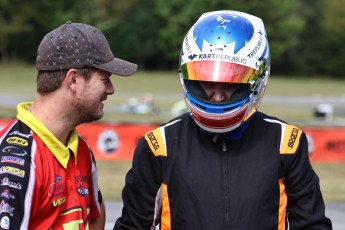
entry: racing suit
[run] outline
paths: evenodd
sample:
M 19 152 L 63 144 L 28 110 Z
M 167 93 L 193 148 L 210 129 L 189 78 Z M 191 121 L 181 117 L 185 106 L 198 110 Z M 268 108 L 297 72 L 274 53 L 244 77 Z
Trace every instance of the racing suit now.
M 204 134 L 196 124 L 190 114 L 185 114 L 158 128 L 149 132 L 139 141 L 135 151 L 131 170 L 127 173 L 125 186 L 122 195 L 124 205 L 122 215 L 115 223 L 114 229 L 154 229 L 158 223 L 161 229 L 220 230 L 236 229 L 240 230 L 249 229 L 332 229 L 331 221 L 325 216 L 325 206 L 320 190 L 318 177 L 312 168 L 308 157 L 307 140 L 306 136 L 301 129 L 257 111 L 252 117 L 241 137 L 235 138 L 210 137 Z
M 18 113 L 17 118 L 9 125 L 0 131 L 0 192 L 1 196 L 0 213 L 0 229 L 89 229 L 90 220 L 98 217 L 100 213 L 100 205 L 102 201 L 101 193 L 98 188 L 95 160 L 91 151 L 85 141 L 74 130 L 70 135 L 67 147 L 57 140 L 49 130 L 27 110 L 31 104 L 18 104 Z

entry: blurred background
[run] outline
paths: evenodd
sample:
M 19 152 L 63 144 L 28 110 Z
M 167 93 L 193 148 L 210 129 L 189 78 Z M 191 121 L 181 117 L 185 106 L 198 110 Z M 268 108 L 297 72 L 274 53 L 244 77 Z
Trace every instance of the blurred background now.
M 339 157 L 338 160 L 314 161 L 313 166 L 320 176 L 322 189 L 328 202 L 345 201 L 345 183 L 340 183 L 345 177 L 345 148 L 345 75 L 343 69 L 345 65 L 345 0 L 255 0 L 239 1 L 217 0 L 115 0 L 61 0 L 57 1 L 43 0 L 0 0 L 0 131 L 2 126 L 1 120 L 6 121 L 16 116 L 16 104 L 23 101 L 30 101 L 34 100 L 36 71 L 34 67 L 37 47 L 45 34 L 67 21 L 87 23 L 98 27 L 107 37 L 115 56 L 138 63 L 139 71 L 134 76 L 127 78 L 114 77 L 115 95 L 108 98 L 105 108 L 105 115 L 100 122 L 105 132 L 99 127 L 80 129 L 91 143 L 97 156 L 101 187 L 106 199 L 119 200 L 125 174 L 130 167 L 130 158 L 137 140 L 146 130 L 163 123 L 185 111 L 185 105 L 177 71 L 180 46 L 187 31 L 203 12 L 227 9 L 242 11 L 253 14 L 263 19 L 268 35 L 272 60 L 271 74 L 266 95 L 260 108 L 264 112 L 305 128 L 316 128 L 332 132 L 318 134 L 317 138 L 327 140 L 319 146 L 311 141 L 311 149 L 322 148 Z M 119 150 L 125 146 L 130 146 L 126 151 L 129 158 L 114 161 Z M 126 133 L 119 131 L 118 124 L 136 124 L 133 131 Z M 112 144 L 104 150 L 102 141 Z M 126 136 L 132 136 L 131 140 L 121 142 Z M 128 130 L 133 127 L 126 126 L 120 130 Z M 150 125 L 146 129 L 138 124 Z M 95 136 L 87 136 L 92 132 Z
M 265 0 L 230 1 L 220 0 L 215 1 L 203 0 L 191 0 L 187 1 L 179 0 L 76 0 L 72 1 L 64 0 L 55 1 L 45 0 L 30 1 L 26 0 L 0 0 L 0 62 L 19 61 L 31 63 L 35 61 L 36 50 L 44 34 L 63 23 L 69 21 L 88 23 L 101 29 L 109 40 L 110 44 L 114 51 L 115 55 L 138 63 L 141 69 L 150 70 L 177 70 L 178 56 L 182 40 L 187 31 L 203 12 L 224 9 L 238 10 L 253 14 L 263 19 L 268 35 L 272 58 L 272 75 L 287 75 L 297 77 L 310 77 L 315 75 L 336 78 L 344 78 L 343 68 L 345 63 L 345 2 L 341 0 Z
M 125 88 L 128 95 L 119 94 L 116 101 L 109 101 L 116 107 L 107 107 L 113 112 L 156 115 L 147 122 L 166 120 L 184 111 L 184 104 L 179 85 L 177 71 L 180 46 L 187 31 L 203 12 L 208 11 L 226 9 L 244 11 L 255 15 L 263 19 L 268 35 L 272 59 L 271 78 L 278 79 L 277 87 L 269 81 L 268 94 L 282 94 L 282 97 L 266 97 L 263 104 L 271 106 L 265 110 L 276 112 L 285 119 L 304 124 L 316 116 L 327 116 L 327 121 L 332 121 L 336 125 L 342 125 L 345 112 L 344 105 L 345 87 L 343 83 L 345 76 L 343 69 L 345 62 L 345 1 L 333 0 L 272 0 L 224 1 L 192 0 L 188 1 L 176 0 L 167 1 L 163 0 L 76 0 L 72 1 L 62 0 L 57 1 L 41 0 L 36 1 L 22 0 L 0 0 L 0 64 L 5 75 L 11 75 L 11 67 L 18 70 L 17 63 L 34 67 L 37 47 L 45 34 L 67 21 L 88 23 L 101 29 L 108 39 L 115 56 L 138 63 L 140 71 L 149 71 L 147 75 L 159 76 L 163 72 L 168 72 L 174 76 L 168 84 L 159 78 L 144 80 L 139 85 L 136 79 L 131 91 Z M 155 94 L 158 87 L 164 87 L 164 96 Z M 0 116 L 12 116 L 11 112 L 1 112 Z M 30 74 L 26 70 L 22 70 L 27 79 Z M 119 83 L 118 92 L 121 92 L 122 83 Z M 125 116 L 126 120 L 131 120 L 132 116 Z M 123 84 L 132 84 L 130 79 Z M 301 89 L 294 89 L 297 83 Z M 276 110 L 284 110 L 283 115 Z M 107 121 L 113 118 L 106 116 Z M 169 95 L 177 91 L 177 95 Z M 6 84 L 3 79 L 2 86 Z

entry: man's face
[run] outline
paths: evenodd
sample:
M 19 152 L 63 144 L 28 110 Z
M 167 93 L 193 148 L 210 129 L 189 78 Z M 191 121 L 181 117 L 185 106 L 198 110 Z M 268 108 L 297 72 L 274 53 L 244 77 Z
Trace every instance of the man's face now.
M 239 84 L 235 84 L 218 82 L 211 82 L 201 81 L 200 84 L 202 88 L 205 92 L 207 96 L 209 101 L 214 102 L 225 102 L 230 101 L 231 95 L 239 88 Z
M 89 81 L 85 81 L 84 78 L 78 89 L 74 106 L 80 123 L 90 122 L 96 120 L 98 120 L 102 118 L 104 114 L 103 109 L 104 105 L 103 103 L 107 98 L 108 95 L 114 94 L 115 90 L 112 83 L 110 79 L 111 73 L 101 70 L 97 70 L 93 72 Z

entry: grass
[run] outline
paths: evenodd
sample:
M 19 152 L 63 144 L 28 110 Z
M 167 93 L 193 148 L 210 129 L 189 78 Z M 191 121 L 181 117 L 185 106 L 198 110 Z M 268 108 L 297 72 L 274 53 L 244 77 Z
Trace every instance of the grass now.
M 125 176 L 131 166 L 131 161 L 98 161 L 97 166 L 99 177 L 99 186 L 102 192 L 103 198 L 107 200 L 121 200 L 121 192 L 123 187 L 125 183 Z
M 102 121 L 117 122 L 150 122 L 159 123 L 167 121 L 173 117 L 169 112 L 172 105 L 176 102 L 183 99 L 182 90 L 177 72 L 152 72 L 140 71 L 133 76 L 129 77 L 118 77 L 114 76 L 113 81 L 115 88 L 115 95 L 108 97 L 105 107 L 105 115 Z M 271 76 L 269 81 L 265 98 L 281 96 L 296 97 L 310 96 L 315 97 L 345 97 L 344 84 L 345 86 L 345 80 L 339 80 L 317 77 L 307 77 L 295 78 Z M 35 67 L 22 64 L 12 63 L 0 63 L 0 97 L 13 98 L 29 101 L 33 100 L 35 93 L 36 85 L 35 83 L 36 73 Z M 345 183 L 343 183 L 345 176 L 345 163 L 333 164 L 320 163 L 312 165 L 320 178 L 321 189 L 327 202 L 345 202 Z M 131 162 L 122 161 L 116 162 L 98 161 L 99 183 L 103 193 L 104 198 L 108 200 L 120 200 L 122 187 L 123 187 L 126 173 L 131 168 Z M 309 125 L 313 118 L 312 113 L 313 105 L 309 104 L 298 106 L 293 106 L 282 103 L 272 103 L 265 100 L 259 109 L 269 114 L 283 119 L 289 122 L 301 125 Z M 140 97 L 149 92 L 152 94 L 156 105 L 162 112 L 159 116 L 149 115 L 122 114 L 118 112 L 119 106 L 124 103 L 131 97 Z M 13 118 L 16 114 L 16 110 L 15 106 L 0 106 L 0 118 Z M 338 119 L 343 119 L 345 116 L 340 114 Z M 344 109 L 345 105 L 341 105 L 339 109 Z
M 317 164 L 313 164 L 313 168 L 317 173 L 320 179 L 320 184 L 323 195 L 326 202 L 345 202 L 345 185 L 344 181 L 345 175 L 345 163 L 334 163 L 330 164 L 318 163 Z

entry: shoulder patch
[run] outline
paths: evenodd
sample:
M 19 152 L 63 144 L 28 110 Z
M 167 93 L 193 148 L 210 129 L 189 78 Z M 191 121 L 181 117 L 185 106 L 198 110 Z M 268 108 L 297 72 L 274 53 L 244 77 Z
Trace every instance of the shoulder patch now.
M 299 145 L 299 141 L 302 133 L 302 130 L 301 130 L 295 126 L 287 124 L 285 128 L 285 132 L 282 133 L 282 142 L 280 150 L 280 154 L 295 154 L 296 151 Z
M 165 134 L 164 129 L 163 127 L 159 127 L 145 134 L 145 138 L 151 150 L 155 156 L 167 156 L 165 140 Z

